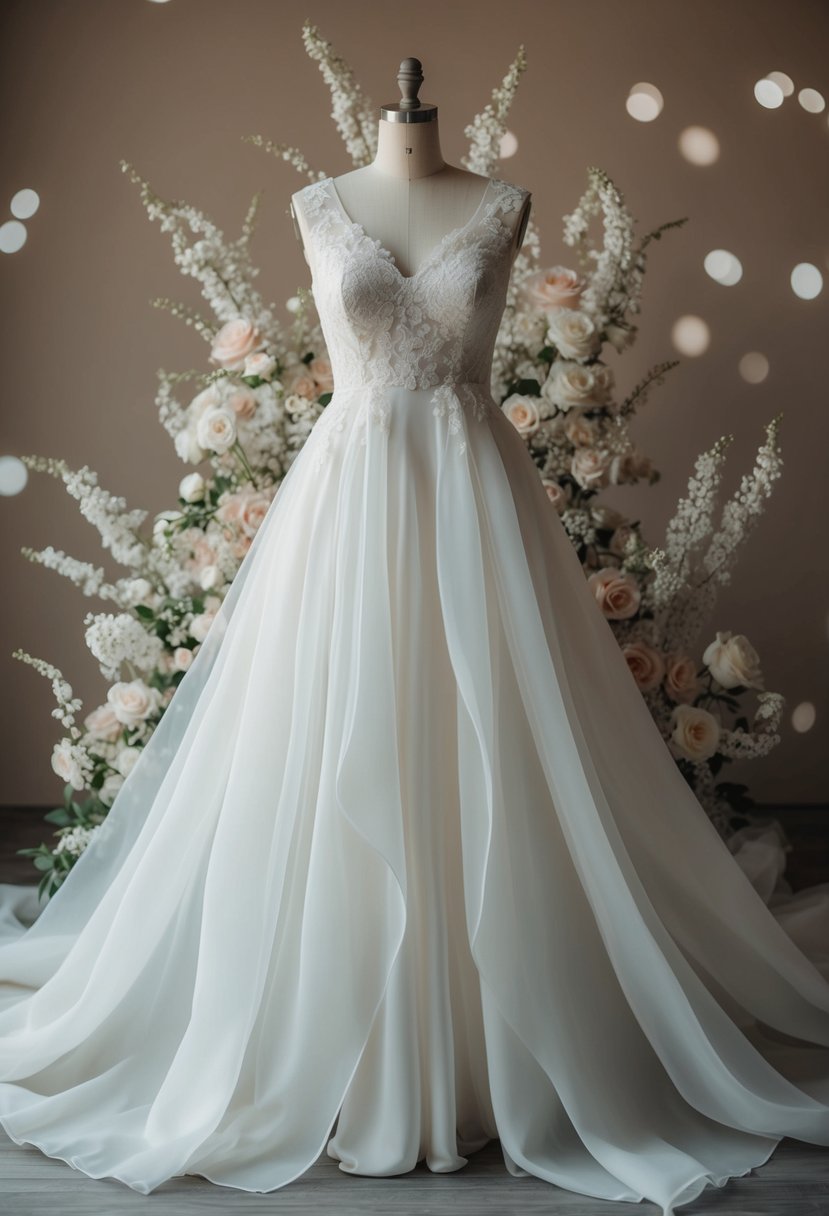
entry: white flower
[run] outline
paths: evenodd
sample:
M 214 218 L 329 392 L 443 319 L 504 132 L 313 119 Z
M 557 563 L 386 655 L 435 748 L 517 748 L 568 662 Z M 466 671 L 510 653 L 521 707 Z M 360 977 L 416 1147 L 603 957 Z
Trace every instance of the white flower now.
M 569 360 L 555 360 L 542 387 L 542 395 L 552 404 L 564 411 L 574 406 L 595 405 L 601 404 L 602 394 L 597 385 L 593 368 Z
M 718 631 L 715 640 L 709 644 L 703 654 L 703 661 L 716 681 L 724 688 L 741 686 L 763 689 L 763 678 L 761 673 L 759 655 L 744 635 L 734 635 L 729 631 Z
M 141 678 L 130 681 L 120 681 L 111 686 L 107 694 L 107 699 L 112 706 L 119 721 L 128 726 L 134 726 L 150 717 L 160 704 L 158 690 L 150 688 Z
M 210 611 L 195 615 L 190 623 L 189 630 L 190 635 L 197 641 L 200 642 L 204 640 L 210 627 L 215 617 L 215 612 Z
M 179 484 L 179 496 L 185 501 L 189 503 L 194 503 L 204 499 L 205 491 L 205 481 L 201 474 L 194 472 L 184 477 Z
M 68 738 L 64 738 L 54 746 L 51 758 L 51 764 L 54 771 L 63 781 L 68 783 L 76 790 L 82 790 L 85 784 L 82 766 L 79 758 L 77 749 Z
M 223 453 L 230 449 L 236 440 L 236 416 L 233 411 L 221 407 L 207 409 L 197 423 L 196 437 L 200 445 L 209 450 L 219 453 Z
M 123 784 L 125 778 L 119 773 L 110 772 L 105 778 L 103 783 L 98 791 L 99 797 L 106 805 L 110 805 Z
M 118 720 L 111 705 L 107 704 L 98 707 L 85 716 L 84 722 L 87 732 L 95 739 L 103 741 L 112 741 L 117 738 L 121 731 L 122 725 Z
M 162 537 L 166 528 L 169 524 L 182 517 L 183 513 L 178 510 L 166 510 L 159 513 L 155 518 L 153 526 L 153 535 L 156 539 Z
M 193 660 L 193 651 L 186 647 L 177 647 L 173 653 L 172 657 L 173 661 L 173 668 L 176 670 L 185 671 L 190 667 Z
M 598 488 L 606 484 L 609 461 L 608 454 L 589 447 L 578 447 L 572 456 L 570 470 L 577 483 L 584 489 Z
M 256 376 L 264 380 L 270 379 L 276 367 L 276 362 L 275 358 L 263 351 L 248 354 L 245 360 L 243 374 L 245 376 Z
M 191 425 L 197 423 L 202 414 L 209 408 L 219 407 L 222 403 L 220 394 L 215 384 L 210 384 L 192 399 L 187 409 L 188 419 Z
M 218 566 L 214 564 L 206 565 L 200 572 L 199 577 L 199 582 L 203 590 L 208 590 L 222 584 L 224 580 Z
M 679 752 L 685 757 L 694 761 L 702 761 L 716 753 L 719 743 L 721 726 L 716 717 L 705 709 L 685 704 L 681 704 L 674 707 L 671 718 L 674 727 L 671 738 Z
M 129 607 L 141 603 L 147 603 L 154 595 L 152 584 L 146 578 L 138 577 L 133 579 L 125 581 L 122 587 L 122 599 Z
M 182 461 L 191 464 L 198 464 L 206 458 L 207 452 L 199 443 L 195 434 L 190 427 L 185 426 L 175 435 L 174 442 L 175 451 Z
M 533 433 L 538 429 L 540 422 L 540 416 L 536 399 L 529 395 L 513 394 L 503 402 L 502 410 L 520 433 L 526 435 Z
M 585 313 L 576 309 L 559 305 L 551 310 L 548 331 L 548 341 L 555 346 L 566 359 L 584 359 L 597 352 L 601 344 L 594 321 Z
M 126 777 L 134 766 L 141 754 L 141 749 L 136 747 L 124 746 L 119 751 L 115 759 L 114 766 L 122 776 Z

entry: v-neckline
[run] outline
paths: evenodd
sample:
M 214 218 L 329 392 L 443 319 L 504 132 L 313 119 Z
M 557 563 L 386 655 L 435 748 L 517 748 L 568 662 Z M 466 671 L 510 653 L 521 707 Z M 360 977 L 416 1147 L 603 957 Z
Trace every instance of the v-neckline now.
M 476 208 L 465 222 L 444 234 L 421 263 L 413 274 L 405 275 L 400 269 L 394 256 L 382 243 L 378 238 L 371 237 L 360 223 L 352 219 L 346 210 L 334 183 L 333 176 L 328 176 L 325 180 L 329 184 L 332 197 L 344 220 L 350 227 L 358 232 L 384 256 L 402 282 L 411 282 L 417 279 L 428 265 L 432 263 L 450 241 L 458 237 L 474 225 L 483 209 L 496 179 L 489 178 Z

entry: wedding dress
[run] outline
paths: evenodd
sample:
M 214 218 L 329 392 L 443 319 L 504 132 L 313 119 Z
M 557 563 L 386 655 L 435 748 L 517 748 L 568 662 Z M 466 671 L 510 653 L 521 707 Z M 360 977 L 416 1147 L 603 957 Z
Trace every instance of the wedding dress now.
M 517 223 L 529 191 L 489 178 L 476 211 L 407 277 L 387 250 L 348 217 L 329 176 L 293 194 L 306 219 L 313 291 L 334 373 L 335 392 L 281 485 L 198 654 L 95 839 L 34 922 L 0 947 L 0 1122 L 10 1136 L 95 1177 L 114 1177 L 142 1194 L 183 1173 L 249 1191 L 273 1191 L 302 1175 L 323 1151 L 357 1175 L 459 1170 L 486 1141 L 499 1138 L 507 1170 L 601 1199 L 655 1202 L 664 1212 L 765 1162 L 783 1136 L 829 1145 L 829 981 L 777 922 L 684 782 L 645 705 L 521 437 L 490 395 L 491 358 L 507 295 Z

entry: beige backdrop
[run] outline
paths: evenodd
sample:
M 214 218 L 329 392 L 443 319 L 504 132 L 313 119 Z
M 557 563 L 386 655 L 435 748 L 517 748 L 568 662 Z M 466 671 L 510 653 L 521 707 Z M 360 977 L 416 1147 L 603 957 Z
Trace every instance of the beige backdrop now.
M 768 687 L 817 706 L 816 726 L 803 735 L 786 726 L 783 744 L 765 761 L 732 767 L 728 776 L 749 781 L 758 799 L 815 802 L 827 798 L 827 490 L 826 296 L 808 303 L 791 294 L 788 275 L 797 261 L 813 261 L 829 274 L 829 123 L 790 99 L 777 111 L 763 110 L 753 99 L 754 80 L 777 68 L 829 95 L 829 7 L 820 0 L 722 0 L 553 3 L 425 0 L 401 7 L 376 2 L 231 0 L 6 0 L 2 12 L 3 217 L 14 190 L 33 186 L 43 198 L 23 251 L 1 258 L 3 398 L 1 453 L 41 453 L 97 469 L 103 484 L 153 512 L 173 505 L 184 468 L 157 420 L 153 400 L 156 370 L 205 366 L 202 341 L 148 301 L 163 294 L 198 302 L 197 291 L 174 267 L 167 238 L 147 218 L 118 160 L 130 160 L 161 195 L 192 200 L 234 234 L 255 189 L 266 188 L 256 250 L 265 296 L 281 302 L 309 279 L 286 209 L 289 194 L 303 184 L 293 169 L 241 140 L 254 132 L 302 146 L 314 167 L 336 175 L 352 167 L 333 125 L 327 88 L 301 45 L 302 21 L 308 15 L 350 63 L 375 105 L 395 99 L 398 61 L 413 54 L 425 63 L 424 100 L 440 104 L 443 155 L 456 164 L 467 150 L 462 128 L 483 105 L 522 41 L 530 60 L 509 122 L 520 149 L 498 172 L 532 190 L 548 264 L 569 259 L 559 223 L 583 190 L 586 165 L 602 165 L 623 191 L 642 232 L 681 215 L 691 221 L 651 247 L 638 346 L 614 366 L 626 390 L 655 362 L 674 357 L 670 326 L 682 313 L 700 314 L 714 335 L 707 355 L 683 360 L 641 415 L 637 436 L 664 473 L 657 487 L 619 489 L 616 500 L 645 521 L 647 539 L 657 543 L 697 453 L 724 432 L 734 432 L 729 488 L 749 463 L 767 420 L 782 407 L 786 473 L 719 606 L 713 627 L 746 633 L 761 654 Z M 83 643 L 83 616 L 104 606 L 19 555 L 20 545 L 53 545 L 85 560 L 101 561 L 96 536 L 58 482 L 34 473 L 22 495 L 0 500 L 2 519 L 2 803 L 47 803 L 61 794 L 48 757 L 59 734 L 49 683 L 9 656 L 17 646 L 56 663 L 91 710 L 106 687 Z M 712 127 L 722 144 L 721 160 L 711 168 L 692 168 L 677 152 L 677 137 L 686 124 Z M 635 123 L 624 110 L 631 84 L 650 80 L 665 93 L 665 112 L 652 124 Z M 735 251 L 746 269 L 738 287 L 720 288 L 702 270 L 703 255 L 716 246 Z M 751 349 L 768 355 L 772 371 L 764 384 L 750 387 L 737 374 L 738 359 Z

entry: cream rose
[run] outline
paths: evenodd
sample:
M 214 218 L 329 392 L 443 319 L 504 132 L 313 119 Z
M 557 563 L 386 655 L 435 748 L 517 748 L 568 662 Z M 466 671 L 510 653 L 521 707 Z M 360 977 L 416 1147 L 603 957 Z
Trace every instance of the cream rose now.
M 637 685 L 643 692 L 656 688 L 661 682 L 665 673 L 665 663 L 659 652 L 645 642 L 639 641 L 632 641 L 622 646 L 622 652 Z
M 520 394 L 513 394 L 505 400 L 502 406 L 503 411 L 518 431 L 523 435 L 533 434 L 537 430 L 540 424 L 540 416 L 536 397 Z
M 221 398 L 218 390 L 214 384 L 210 384 L 193 398 L 187 408 L 188 420 L 192 426 L 196 424 L 198 420 L 207 409 L 219 407 L 221 403 Z
M 542 396 L 552 404 L 565 411 L 575 406 L 586 406 L 600 404 L 600 395 L 596 393 L 594 372 L 591 367 L 567 360 L 556 360 L 542 386 Z
M 319 391 L 324 392 L 328 392 L 333 391 L 334 383 L 331 364 L 329 360 L 319 356 L 318 358 L 312 359 L 308 365 L 308 369 L 316 384 Z
M 154 712 L 158 705 L 158 691 L 149 687 L 141 678 L 130 681 L 120 681 L 111 686 L 107 694 L 107 700 L 112 706 L 115 714 L 119 721 L 128 726 L 134 726 L 146 719 Z
M 558 513 L 561 515 L 568 505 L 570 500 L 568 491 L 556 481 L 551 479 L 542 478 L 541 481 L 549 499 Z
M 697 664 L 691 656 L 683 654 L 670 654 L 666 660 L 665 691 L 669 698 L 676 702 L 692 702 L 700 690 L 700 683 L 697 673 Z
M 195 503 L 204 499 L 205 491 L 205 482 L 203 477 L 198 473 L 192 473 L 182 479 L 179 486 L 179 497 L 189 503 Z
M 309 399 L 315 399 L 319 395 L 316 381 L 304 364 L 299 364 L 297 370 L 292 373 L 286 384 L 287 392 Z
M 605 616 L 609 619 L 626 619 L 634 616 L 639 607 L 641 595 L 638 585 L 632 576 L 614 567 L 605 567 L 588 575 L 588 584 Z
M 173 669 L 180 671 L 184 671 L 188 670 L 192 663 L 193 657 L 193 651 L 186 647 L 177 647 L 173 652 L 172 657 Z
M 229 450 L 235 442 L 237 433 L 236 422 L 236 415 L 225 407 L 207 409 L 198 421 L 196 434 L 198 442 L 202 447 L 220 454 Z
M 523 289 L 527 298 L 532 305 L 545 311 L 560 307 L 573 309 L 578 307 L 579 302 L 586 285 L 573 270 L 557 264 L 549 269 L 540 271 L 531 276 L 524 282 Z
M 597 352 L 601 344 L 594 321 L 585 313 L 569 307 L 557 306 L 550 313 L 548 332 L 548 342 L 556 346 L 560 353 L 568 359 L 585 359 Z
M 572 457 L 570 470 L 577 483 L 584 489 L 594 489 L 606 484 L 609 459 L 607 454 L 592 448 L 583 447 L 577 448 Z
M 71 785 L 74 790 L 82 790 L 85 785 L 81 767 L 74 748 L 70 740 L 65 738 L 55 745 L 52 752 L 51 763 L 54 772 L 65 782 Z
M 122 724 L 118 719 L 111 704 L 106 704 L 98 707 L 85 716 L 84 723 L 87 731 L 93 738 L 108 741 L 113 741 L 121 734 Z
M 256 411 L 258 402 L 254 393 L 248 389 L 241 389 L 232 393 L 226 404 L 234 413 L 239 418 L 246 420 L 251 419 Z
M 268 381 L 277 367 L 275 358 L 263 351 L 259 351 L 247 356 L 244 362 L 243 376 L 255 376 Z
M 114 766 L 121 775 L 126 777 L 134 767 L 141 754 L 141 749 L 136 747 L 128 746 L 124 746 L 119 751 L 114 762 Z
M 237 318 L 226 323 L 215 336 L 211 350 L 211 361 L 229 370 L 242 371 L 247 357 L 261 346 L 262 338 L 259 332 L 251 322 L 243 318 Z
M 570 441 L 577 446 L 593 446 L 598 438 L 598 428 L 594 419 L 587 418 L 581 410 L 574 409 L 569 412 L 564 420 L 564 431 Z
M 720 724 L 716 717 L 708 711 L 698 707 L 682 704 L 674 707 L 672 714 L 673 729 L 671 739 L 682 756 L 694 761 L 702 761 L 715 754 L 719 745 L 720 733 Z
M 198 614 L 193 617 L 190 623 L 189 630 L 190 635 L 198 642 L 203 642 L 216 615 L 215 612 L 210 611 Z
M 245 535 L 252 538 L 260 528 L 271 503 L 271 495 L 266 491 L 253 491 L 244 495 L 239 516 L 239 522 Z
M 761 673 L 759 655 L 744 635 L 734 635 L 729 631 L 718 631 L 715 640 L 709 644 L 703 654 L 703 661 L 716 681 L 724 688 L 741 686 L 763 689 L 763 678 Z

